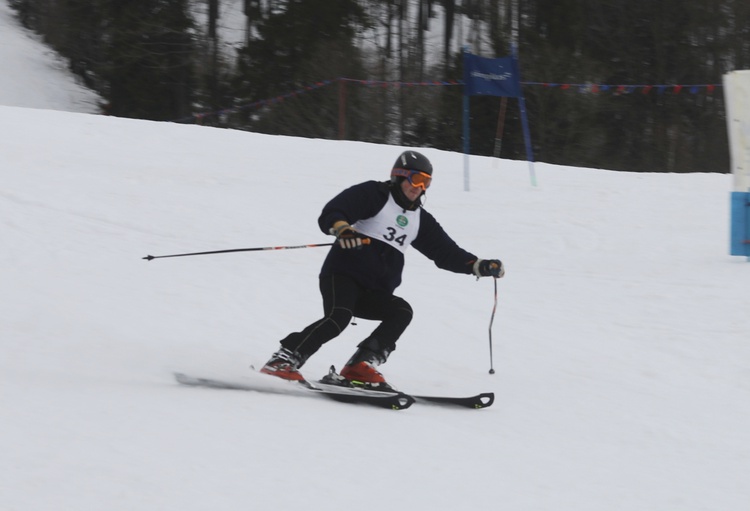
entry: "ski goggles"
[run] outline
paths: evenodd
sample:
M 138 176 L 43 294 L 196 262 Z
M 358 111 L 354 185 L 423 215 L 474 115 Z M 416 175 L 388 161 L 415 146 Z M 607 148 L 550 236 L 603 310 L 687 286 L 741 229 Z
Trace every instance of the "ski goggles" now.
M 429 174 L 423 172 L 400 168 L 393 168 L 391 174 L 393 176 L 403 177 L 407 179 L 411 186 L 421 188 L 425 190 L 430 186 L 432 178 Z

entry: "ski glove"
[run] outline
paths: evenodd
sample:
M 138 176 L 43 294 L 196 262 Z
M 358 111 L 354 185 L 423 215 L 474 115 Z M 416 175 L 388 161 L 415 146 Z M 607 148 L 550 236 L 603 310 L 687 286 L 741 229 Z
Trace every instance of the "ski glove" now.
M 335 235 L 339 244 L 342 249 L 361 249 L 363 245 L 367 244 L 370 242 L 369 238 L 358 232 L 347 223 L 343 221 L 337 221 L 330 230 L 331 234 Z
M 491 259 L 487 260 L 483 259 L 478 259 L 473 265 L 473 273 L 478 277 L 482 277 L 491 276 L 497 278 L 501 278 L 504 276 L 505 272 L 502 262 L 496 259 Z

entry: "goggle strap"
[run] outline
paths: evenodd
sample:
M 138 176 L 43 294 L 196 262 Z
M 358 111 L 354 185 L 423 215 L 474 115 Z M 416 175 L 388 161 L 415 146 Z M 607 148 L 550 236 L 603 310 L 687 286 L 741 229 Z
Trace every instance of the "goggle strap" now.
M 402 168 L 393 168 L 391 174 L 393 176 L 406 177 L 408 178 L 414 171 Z
M 412 170 L 401 168 L 393 168 L 391 174 L 392 176 L 396 176 L 409 178 L 415 174 L 419 174 L 430 180 L 432 176 L 424 172 L 416 170 Z

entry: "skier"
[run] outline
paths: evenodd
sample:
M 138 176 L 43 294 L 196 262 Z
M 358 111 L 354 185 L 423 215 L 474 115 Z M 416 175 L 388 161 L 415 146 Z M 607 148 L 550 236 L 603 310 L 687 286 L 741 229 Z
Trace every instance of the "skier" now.
M 299 368 L 325 343 L 339 335 L 348 325 L 353 316 L 381 322 L 373 332 L 359 344 L 356 351 L 340 372 L 341 384 L 379 390 L 391 389 L 376 367 L 384 363 L 396 347 L 396 342 L 412 320 L 412 308 L 404 299 L 392 294 L 401 282 L 405 250 L 411 245 L 441 268 L 452 272 L 500 278 L 504 275 L 503 263 L 497 259 L 481 259 L 461 248 L 449 237 L 432 215 L 422 207 L 422 198 L 431 184 L 433 169 L 430 161 L 422 154 L 409 150 L 400 155 L 392 168 L 389 182 L 366 181 L 346 189 L 326 204 L 318 220 L 321 230 L 336 237 L 337 242 L 331 247 L 318 278 L 325 316 L 299 332 L 292 333 L 280 341 L 280 346 L 260 372 L 289 380 L 304 381 Z

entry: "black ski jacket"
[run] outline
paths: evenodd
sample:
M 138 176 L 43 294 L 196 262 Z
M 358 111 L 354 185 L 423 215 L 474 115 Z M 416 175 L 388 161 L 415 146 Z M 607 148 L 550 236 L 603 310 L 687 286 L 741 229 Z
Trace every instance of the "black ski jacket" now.
M 342 274 L 351 277 L 367 288 L 392 293 L 401 283 L 404 264 L 404 254 L 396 248 L 381 240 L 372 239 L 371 243 L 359 250 L 351 249 L 342 249 L 337 243 L 332 246 L 322 266 L 320 277 Z M 387 182 L 368 181 L 348 188 L 332 199 L 324 208 L 318 220 L 320 229 L 326 234 L 330 234 L 329 230 L 336 221 L 343 220 L 350 224 L 375 216 L 386 204 L 391 193 Z M 420 207 L 420 221 L 418 233 L 412 242 L 412 246 L 435 263 L 439 268 L 457 273 L 472 274 L 472 264 L 477 260 L 476 256 L 459 247 L 448 235 L 430 213 Z

